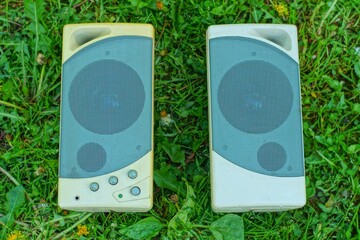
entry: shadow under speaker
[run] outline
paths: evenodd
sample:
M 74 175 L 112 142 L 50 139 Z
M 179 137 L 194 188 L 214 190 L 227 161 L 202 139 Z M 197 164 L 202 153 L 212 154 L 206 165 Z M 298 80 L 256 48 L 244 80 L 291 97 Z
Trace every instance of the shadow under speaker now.
M 75 24 L 65 26 L 63 33 L 63 46 L 60 155 L 59 166 L 59 188 L 58 201 L 61 208 L 80 211 L 121 211 L 138 212 L 148 211 L 152 206 L 153 172 L 153 73 L 154 29 L 150 24 Z
M 305 185 L 302 128 L 300 84 L 296 26 L 288 25 L 262 24 L 241 24 L 237 25 L 222 25 L 210 26 L 207 32 L 207 53 L 208 75 L 209 110 L 210 147 L 212 206 L 215 212 L 278 211 L 300 207 L 304 205 L 306 200 Z

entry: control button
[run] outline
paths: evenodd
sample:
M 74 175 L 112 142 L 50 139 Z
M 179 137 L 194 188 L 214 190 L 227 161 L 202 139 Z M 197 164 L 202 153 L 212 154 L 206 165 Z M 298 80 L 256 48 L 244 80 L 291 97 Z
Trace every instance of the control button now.
M 128 177 L 131 179 L 135 179 L 138 175 L 138 174 L 136 170 L 129 170 L 128 173 Z
M 95 182 L 92 182 L 90 185 L 90 190 L 94 192 L 96 192 L 99 188 L 99 184 Z
M 118 182 L 118 178 L 115 176 L 111 176 L 109 179 L 109 183 L 112 185 L 116 185 Z
M 132 187 L 130 191 L 133 196 L 138 196 L 141 192 L 140 188 L 136 186 L 134 187 Z

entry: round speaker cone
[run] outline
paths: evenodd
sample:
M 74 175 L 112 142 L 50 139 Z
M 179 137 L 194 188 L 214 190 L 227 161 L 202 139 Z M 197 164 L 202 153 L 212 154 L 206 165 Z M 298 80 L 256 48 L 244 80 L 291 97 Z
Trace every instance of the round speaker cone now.
M 106 153 L 104 148 L 100 145 L 92 142 L 93 143 L 87 143 L 80 147 L 77 154 L 77 161 L 80 168 L 88 172 L 95 172 L 99 170 L 105 165 L 106 161 Z
M 227 121 L 234 127 L 241 131 L 249 133 L 265 133 L 273 130 L 279 127 L 287 118 L 291 110 L 293 102 L 293 95 L 292 88 L 289 81 L 283 72 L 278 68 L 272 64 L 264 61 L 255 60 L 238 63 L 225 73 L 220 83 L 218 90 L 218 101 L 221 112 Z
M 145 96 L 144 86 L 138 74 L 129 66 L 122 62 L 113 60 L 99 60 L 88 65 L 79 71 L 72 82 L 70 89 L 69 96 L 70 108 L 75 118 L 83 127 L 92 132 L 100 134 L 113 134 L 123 131 L 129 127 L 137 120 L 141 113 L 144 106 Z
M 257 153 L 257 159 L 261 167 L 266 170 L 271 171 L 276 171 L 282 168 L 286 162 L 286 158 L 287 158 L 285 149 L 279 144 L 274 142 L 270 142 L 262 145 L 259 149 Z

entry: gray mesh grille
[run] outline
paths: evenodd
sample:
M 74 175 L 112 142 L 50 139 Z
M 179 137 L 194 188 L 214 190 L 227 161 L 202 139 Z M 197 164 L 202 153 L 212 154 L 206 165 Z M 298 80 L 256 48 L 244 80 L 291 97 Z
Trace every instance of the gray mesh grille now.
M 106 153 L 104 148 L 100 145 L 96 143 L 88 143 L 84 145 L 78 150 L 77 157 L 77 161 L 80 168 L 88 172 L 95 172 L 99 170 L 105 165 L 106 161 Z
M 211 110 L 212 149 L 225 159 L 245 169 L 265 175 L 283 177 L 295 177 L 304 175 L 301 113 L 299 68 L 298 63 L 281 50 L 267 43 L 252 38 L 236 37 L 221 37 L 209 39 L 209 75 Z
M 59 173 L 62 178 L 85 178 L 98 176 L 116 171 L 135 162 L 151 150 L 152 146 L 152 75 L 153 41 L 150 37 L 132 36 L 116 36 L 97 41 L 78 51 L 63 64 L 62 75 L 61 124 L 60 162 Z
M 100 134 L 112 134 L 121 132 L 131 126 L 137 119 L 141 113 L 144 106 L 145 96 L 144 87 L 138 74 L 130 67 L 122 62 L 113 60 L 102 60 L 91 63 L 84 68 L 75 76 L 70 88 L 69 97 L 70 108 L 75 118 L 83 127 L 92 132 Z
M 293 103 L 293 95 L 291 86 L 288 80 L 282 71 L 273 65 L 265 61 L 253 60 L 239 63 L 232 67 L 224 76 L 221 81 L 218 91 L 218 101 L 221 112 L 229 123 L 236 128 L 244 132 L 253 133 L 263 133 L 271 131 L 277 128 L 285 121 L 289 114 Z
M 285 165 L 286 161 L 286 152 L 284 148 L 279 144 L 274 142 L 270 142 L 262 145 L 259 149 L 257 153 L 257 160 L 262 168 L 269 171 L 276 171 L 280 169 Z

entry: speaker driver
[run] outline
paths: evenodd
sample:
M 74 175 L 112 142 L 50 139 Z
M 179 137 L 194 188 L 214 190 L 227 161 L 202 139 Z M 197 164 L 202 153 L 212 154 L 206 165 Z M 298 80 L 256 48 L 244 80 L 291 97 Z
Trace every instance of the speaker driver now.
M 227 71 L 221 80 L 218 90 L 218 101 L 220 110 L 227 121 L 234 127 L 241 131 L 254 134 L 265 133 L 273 130 L 277 128 L 287 119 L 293 104 L 293 95 L 292 88 L 285 74 L 278 68 L 272 64 L 261 60 L 255 60 L 238 63 Z
M 77 157 L 77 161 L 80 168 L 88 172 L 95 172 L 100 170 L 105 165 L 106 161 L 106 153 L 104 148 L 100 145 L 96 143 L 92 142 L 84 145 L 78 150 Z
M 88 65 L 79 71 L 72 82 L 69 94 L 69 102 L 71 111 L 78 123 L 88 130 L 95 133 L 106 135 L 122 132 L 133 124 L 137 120 L 141 113 L 144 106 L 145 96 L 144 86 L 138 74 L 129 66 L 122 62 L 108 59 L 94 62 Z
M 268 171 L 276 171 L 280 169 L 285 165 L 287 156 L 286 153 L 285 149 L 279 144 L 274 142 L 270 142 L 263 144 L 259 149 L 257 153 L 257 159 L 259 163 L 262 168 Z

